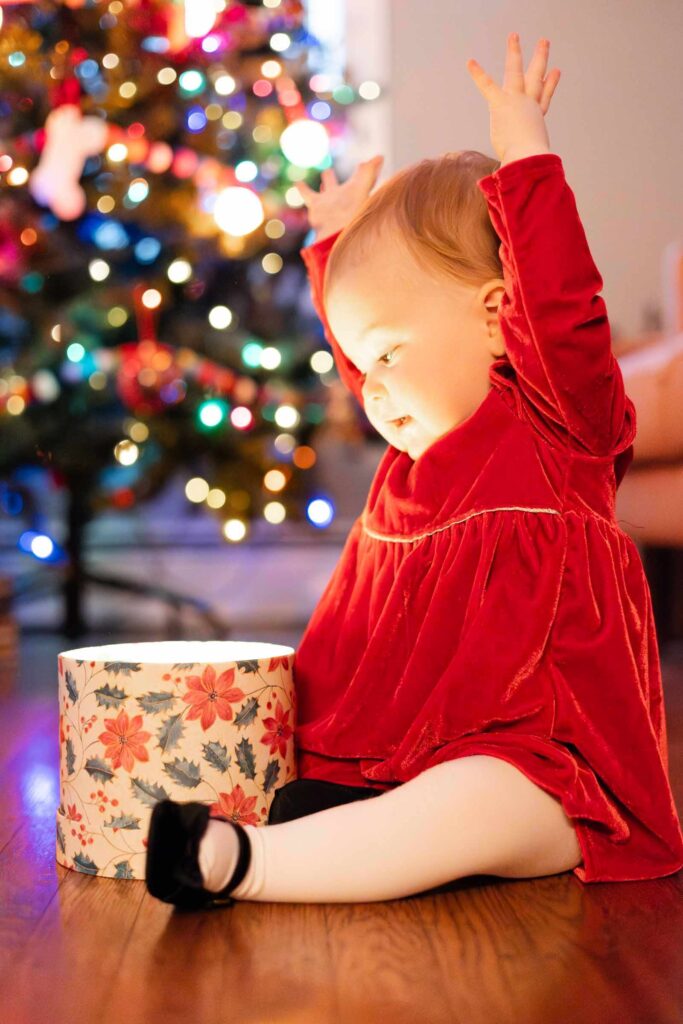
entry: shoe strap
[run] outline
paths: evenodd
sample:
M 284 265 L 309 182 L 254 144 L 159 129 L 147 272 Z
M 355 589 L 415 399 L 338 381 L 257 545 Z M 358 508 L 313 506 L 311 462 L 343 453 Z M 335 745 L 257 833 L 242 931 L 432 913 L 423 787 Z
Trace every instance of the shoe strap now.
M 220 897 L 229 895 L 241 882 L 247 873 L 251 860 L 251 845 L 249 837 L 242 825 L 228 818 L 216 815 L 216 819 L 228 822 L 236 830 L 239 843 L 239 851 L 238 860 L 230 880 L 222 890 L 218 893 L 214 894 L 214 897 Z

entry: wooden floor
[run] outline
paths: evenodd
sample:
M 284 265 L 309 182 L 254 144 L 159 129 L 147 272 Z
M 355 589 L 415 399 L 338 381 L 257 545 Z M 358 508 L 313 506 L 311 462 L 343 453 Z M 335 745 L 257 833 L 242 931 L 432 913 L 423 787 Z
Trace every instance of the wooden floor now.
M 219 910 L 182 915 L 148 895 L 143 882 L 90 877 L 64 868 L 55 862 L 55 811 L 59 801 L 56 652 L 76 646 L 56 636 L 23 642 L 20 678 L 15 694 L 0 698 L 0 1019 L 7 1024 L 124 1024 L 245 1022 L 300 1022 L 346 1024 L 460 1022 L 467 1024 L 612 1024 L 679 1024 L 683 1017 L 683 872 L 657 881 L 583 885 L 570 872 L 537 880 L 510 880 L 478 875 L 424 895 L 382 903 L 316 905 L 242 902 Z M 683 645 L 665 650 L 663 664 L 672 779 L 679 813 L 683 810 Z

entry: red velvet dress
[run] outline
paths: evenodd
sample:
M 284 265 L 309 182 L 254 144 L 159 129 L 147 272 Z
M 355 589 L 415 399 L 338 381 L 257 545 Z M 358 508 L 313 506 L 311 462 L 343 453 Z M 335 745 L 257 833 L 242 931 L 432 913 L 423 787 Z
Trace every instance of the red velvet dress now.
M 294 664 L 298 703 L 297 743 L 299 776 L 388 790 L 441 762 L 475 753 L 506 759 L 561 802 L 576 829 L 584 860 L 573 872 L 583 882 L 639 880 L 669 875 L 683 867 L 683 839 L 668 776 L 668 751 L 659 658 L 649 589 L 637 548 L 615 519 L 615 492 L 632 459 L 637 419 L 612 348 L 601 277 L 593 262 L 560 157 L 544 153 L 518 160 L 479 180 L 500 245 L 506 292 L 498 312 L 507 353 L 489 366 L 490 389 L 478 408 L 415 459 L 389 444 L 376 470 L 364 508 L 352 527 L 339 560 L 301 638 Z M 336 234 L 300 250 L 312 285 L 312 297 L 343 380 L 362 404 L 359 372 L 338 347 L 322 308 L 322 278 Z

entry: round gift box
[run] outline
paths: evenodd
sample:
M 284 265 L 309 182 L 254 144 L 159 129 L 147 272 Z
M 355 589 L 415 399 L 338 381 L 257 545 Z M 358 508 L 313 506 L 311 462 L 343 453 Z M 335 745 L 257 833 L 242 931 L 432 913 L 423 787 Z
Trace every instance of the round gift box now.
M 60 804 L 57 810 L 56 860 L 65 867 L 90 874 L 124 879 L 145 879 L 146 840 L 152 809 L 160 799 L 208 803 L 211 813 L 252 825 L 266 824 L 275 790 L 297 776 L 294 738 L 296 710 L 293 671 L 294 651 L 291 647 L 251 641 L 167 641 L 96 646 L 61 652 L 58 656 L 60 759 Z

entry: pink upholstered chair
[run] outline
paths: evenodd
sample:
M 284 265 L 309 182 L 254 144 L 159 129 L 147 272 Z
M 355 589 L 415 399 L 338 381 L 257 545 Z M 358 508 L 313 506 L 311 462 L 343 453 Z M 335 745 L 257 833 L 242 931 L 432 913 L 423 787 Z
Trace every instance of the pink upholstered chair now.
M 683 634 L 683 263 L 683 243 L 673 243 L 665 250 L 663 264 L 664 322 L 663 329 L 616 342 L 613 348 L 623 374 L 626 390 L 636 406 L 637 434 L 634 444 L 634 459 L 617 492 L 616 515 L 621 528 L 638 543 L 651 587 L 659 641 L 667 641 Z

